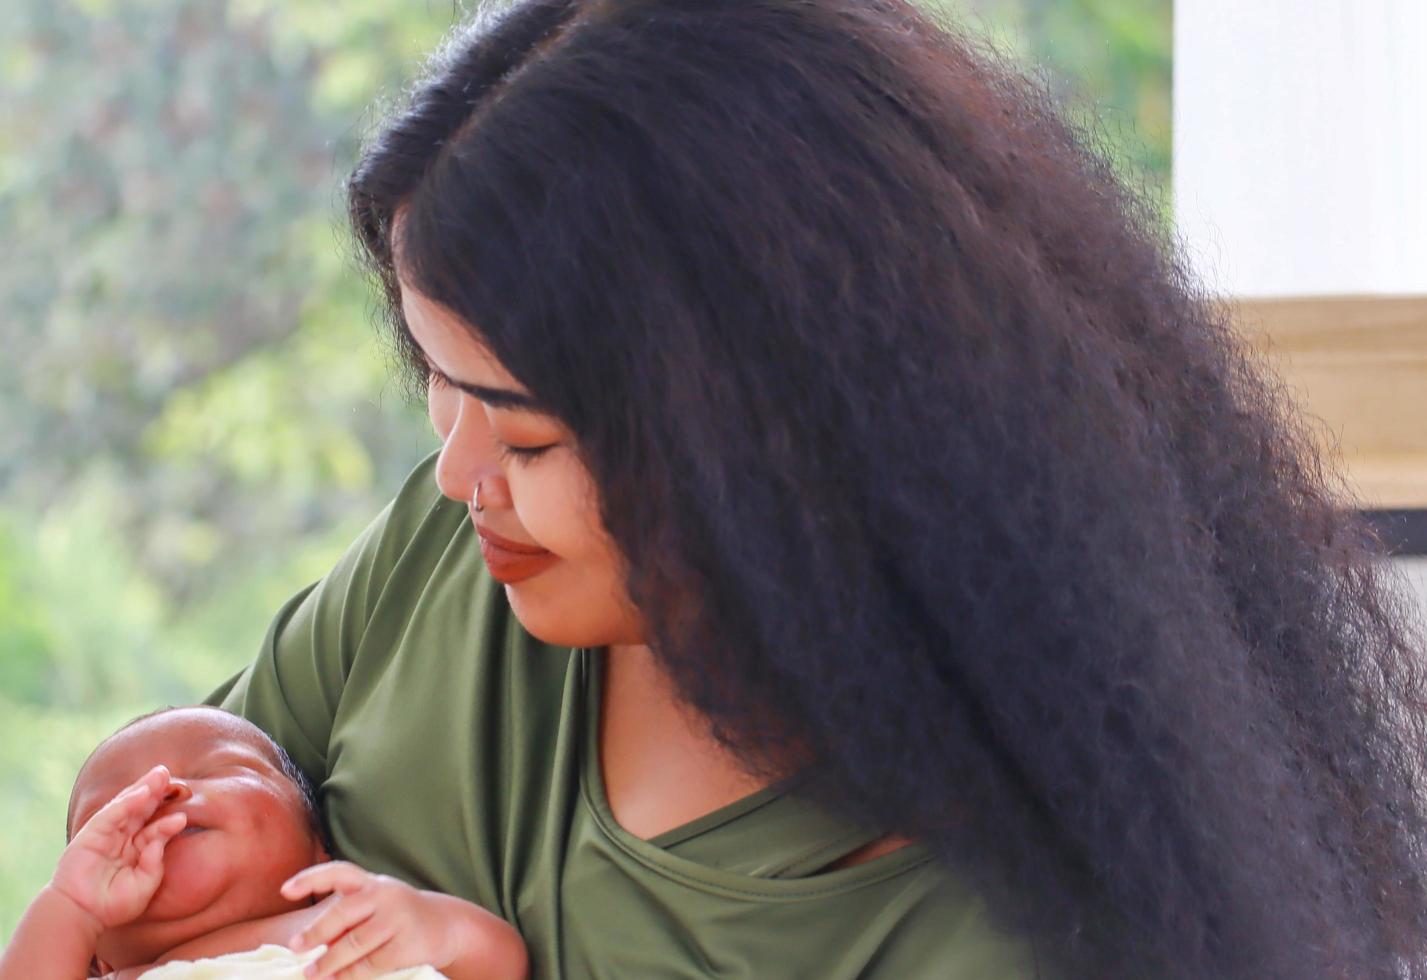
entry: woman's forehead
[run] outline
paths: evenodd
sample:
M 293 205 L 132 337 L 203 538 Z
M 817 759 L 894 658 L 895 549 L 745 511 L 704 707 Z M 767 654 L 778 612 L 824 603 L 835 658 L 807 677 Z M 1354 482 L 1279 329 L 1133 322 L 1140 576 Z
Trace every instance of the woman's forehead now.
M 521 386 L 479 339 L 473 330 L 450 309 L 403 282 L 401 290 L 403 316 L 412 339 L 433 369 L 456 380 L 486 387 L 521 390 Z

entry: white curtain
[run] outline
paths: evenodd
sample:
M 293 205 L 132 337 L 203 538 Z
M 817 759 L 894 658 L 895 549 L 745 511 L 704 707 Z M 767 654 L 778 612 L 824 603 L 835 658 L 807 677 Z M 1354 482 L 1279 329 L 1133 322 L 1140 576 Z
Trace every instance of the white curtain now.
M 1176 224 L 1200 275 L 1222 294 L 1241 298 L 1336 294 L 1427 293 L 1427 0 L 1174 0 L 1173 171 Z

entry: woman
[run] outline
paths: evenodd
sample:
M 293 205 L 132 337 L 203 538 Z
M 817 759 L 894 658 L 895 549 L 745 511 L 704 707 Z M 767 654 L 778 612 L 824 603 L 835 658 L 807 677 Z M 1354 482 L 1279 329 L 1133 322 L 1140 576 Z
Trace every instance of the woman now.
M 1034 88 L 896 0 L 530 0 L 456 38 L 363 159 L 350 184 L 351 213 L 444 446 L 330 576 L 281 612 L 258 662 L 216 696 L 268 729 L 321 784 L 339 851 L 361 863 L 495 908 L 522 931 L 537 975 L 1354 977 L 1421 976 L 1423 965 L 1422 684 L 1400 602 L 1380 577 L 1373 541 L 1333 495 L 1309 440 L 1136 202 Z

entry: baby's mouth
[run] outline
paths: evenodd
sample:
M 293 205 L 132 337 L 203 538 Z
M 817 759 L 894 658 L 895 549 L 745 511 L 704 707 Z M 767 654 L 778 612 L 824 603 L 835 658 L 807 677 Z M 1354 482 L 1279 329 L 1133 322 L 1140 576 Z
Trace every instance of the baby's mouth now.
M 178 837 L 184 837 L 207 830 L 208 828 L 201 826 L 195 826 L 191 825 L 186 827 L 175 836 Z

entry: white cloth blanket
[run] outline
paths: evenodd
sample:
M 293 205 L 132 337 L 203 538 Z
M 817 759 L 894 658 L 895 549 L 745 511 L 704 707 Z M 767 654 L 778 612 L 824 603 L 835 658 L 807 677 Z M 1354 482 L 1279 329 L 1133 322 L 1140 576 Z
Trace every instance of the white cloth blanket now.
M 250 951 L 193 961 L 172 961 L 145 973 L 144 980 L 257 980 L 303 980 L 302 968 L 322 955 L 326 947 L 320 946 L 299 955 L 281 946 L 269 944 Z M 384 973 L 379 980 L 445 980 L 444 975 L 428 965 Z

